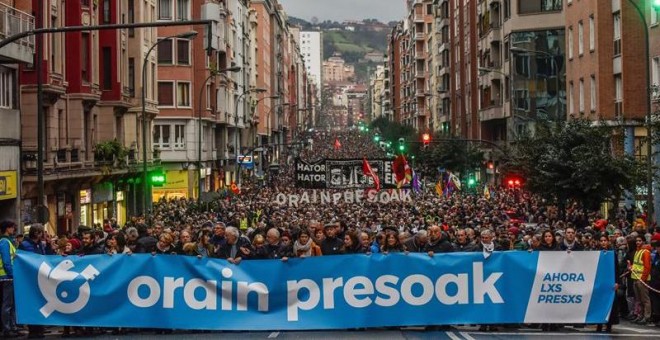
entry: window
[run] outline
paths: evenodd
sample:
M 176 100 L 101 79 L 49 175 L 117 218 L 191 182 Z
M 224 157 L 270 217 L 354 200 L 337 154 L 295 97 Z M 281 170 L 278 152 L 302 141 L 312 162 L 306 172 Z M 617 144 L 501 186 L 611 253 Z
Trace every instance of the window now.
M 211 108 L 211 84 L 206 84 L 206 108 L 210 110 Z
M 158 81 L 158 106 L 173 107 L 174 105 L 174 83 L 170 81 L 168 82 L 164 82 Z
M 589 19 L 589 47 L 590 51 L 594 51 L 595 49 L 595 24 L 594 17 L 592 14 Z
M 173 62 L 173 43 L 172 39 L 168 39 L 160 42 L 158 46 L 158 63 L 161 64 L 172 64 Z
M 656 57 L 654 57 L 652 61 L 652 84 L 656 86 L 660 85 L 660 56 Z
M 621 53 L 621 16 L 620 12 L 618 12 L 613 15 L 613 29 L 614 51 L 614 55 L 620 55 Z
M 128 0 L 128 23 L 132 23 L 131 24 L 135 22 L 135 17 L 134 0 Z M 130 28 L 129 27 L 128 32 L 129 37 L 134 37 L 135 28 Z
M 102 47 L 103 69 L 103 90 L 112 90 L 112 51 L 110 47 Z
M 175 124 L 175 133 L 174 146 L 173 144 L 174 149 L 185 149 L 185 125 L 181 124 L 177 124 L 176 126 Z
M 660 21 L 660 7 L 656 7 L 653 5 L 651 5 L 651 20 L 650 25 L 657 25 Z
M 571 27 L 569 27 L 568 42 L 568 58 L 571 59 L 573 58 L 573 28 Z
M 172 18 L 172 0 L 159 0 L 158 3 L 159 19 L 162 20 L 171 20 Z
M 518 0 L 518 8 L 520 14 L 529 14 L 546 12 L 557 11 L 562 11 L 562 4 L 563 0 Z
M 104 24 L 108 24 L 111 23 L 111 4 L 110 0 L 106 0 L 104 1 L 103 2 L 103 14 L 102 21 Z
M 505 20 L 509 19 L 511 15 L 510 4 L 510 0 L 505 0 L 503 1 L 504 13 L 504 18 Z
M 569 108 L 570 114 L 574 114 L 575 113 L 574 96 L 574 87 L 573 82 L 570 82 L 569 87 Z
M 128 61 L 128 83 L 129 93 L 131 97 L 135 97 L 135 58 L 129 58 Z
M 615 82 L 615 102 L 621 102 L 622 100 L 622 90 L 623 88 L 621 75 L 620 74 L 614 76 Z
M 177 13 L 177 19 L 181 21 L 185 20 L 189 20 L 190 2 L 189 0 L 178 0 Z
M 177 85 L 177 106 L 180 107 L 190 107 L 190 83 L 184 82 L 178 82 Z
M 583 55 L 584 51 L 584 30 L 583 23 L 580 21 L 578 25 L 578 53 L 581 57 Z
M 596 82 L 595 75 L 591 75 L 590 92 L 590 103 L 591 111 L 594 112 L 596 111 L 596 106 L 597 100 L 596 102 L 597 97 L 596 90 Z
M 579 86 L 579 109 L 580 113 L 584 113 L 585 106 L 584 95 L 584 80 L 582 79 L 580 79 Z
M 83 82 L 90 82 L 90 52 L 91 47 L 90 42 L 90 33 L 82 33 L 81 54 L 81 73 Z
M 190 65 L 190 40 L 181 39 L 177 41 L 177 64 L 182 65 Z
M 171 137 L 170 130 L 170 125 L 154 125 L 153 130 L 153 146 L 163 149 L 170 148 L 170 141 Z
M 16 108 L 16 91 L 17 87 L 16 80 L 16 71 L 13 69 L 1 66 L 0 67 L 0 108 L 12 109 Z

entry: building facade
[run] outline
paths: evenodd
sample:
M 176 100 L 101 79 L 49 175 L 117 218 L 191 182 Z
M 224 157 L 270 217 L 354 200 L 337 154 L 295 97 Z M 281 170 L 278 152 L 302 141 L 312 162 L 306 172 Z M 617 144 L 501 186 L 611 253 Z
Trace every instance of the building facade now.
M 0 96 L 0 157 L 0 220 L 9 219 L 19 221 L 21 214 L 21 157 L 20 149 L 22 136 L 21 127 L 21 113 L 22 107 L 20 99 L 19 74 L 19 64 L 33 62 L 34 38 L 30 37 L 23 39 L 0 48 Z M 28 2 L 17 4 L 13 1 L 7 0 L 0 0 L 0 15 L 3 19 L 0 23 L 0 40 L 8 37 L 35 28 L 35 19 L 31 12 L 32 3 Z
M 307 72 L 310 76 L 310 81 L 319 86 L 323 84 L 322 71 L 323 45 L 323 33 L 319 31 L 300 31 L 300 44 L 301 54 L 304 60 L 306 66 Z M 320 92 L 318 98 L 320 101 Z

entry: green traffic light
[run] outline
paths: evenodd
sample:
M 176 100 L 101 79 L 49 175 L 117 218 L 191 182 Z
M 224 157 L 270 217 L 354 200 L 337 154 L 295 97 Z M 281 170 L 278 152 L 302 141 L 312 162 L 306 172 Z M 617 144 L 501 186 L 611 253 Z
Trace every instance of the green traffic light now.
M 652 5 L 655 9 L 660 9 L 660 0 L 653 0 Z
M 377 136 L 374 136 L 374 140 L 377 142 L 381 141 L 380 140 L 380 136 L 379 135 L 375 135 Z
M 473 186 L 477 183 L 476 182 L 474 178 L 469 178 L 468 181 L 467 185 L 471 187 Z
M 399 145 L 399 151 L 401 151 L 401 152 L 405 151 L 405 146 L 403 145 Z

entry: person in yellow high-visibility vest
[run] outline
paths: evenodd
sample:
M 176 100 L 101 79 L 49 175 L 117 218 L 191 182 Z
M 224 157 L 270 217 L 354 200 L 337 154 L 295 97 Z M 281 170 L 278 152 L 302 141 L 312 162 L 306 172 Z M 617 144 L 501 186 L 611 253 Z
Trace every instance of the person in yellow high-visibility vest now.
M 630 266 L 631 275 L 635 297 L 641 308 L 641 310 L 635 322 L 639 324 L 649 324 L 652 311 L 650 298 L 648 289 L 646 285 L 650 279 L 651 264 L 650 247 L 645 244 L 645 239 L 639 235 L 636 239 L 636 251 L 633 258 L 633 262 Z
M 16 324 L 13 277 L 13 263 L 16 252 L 16 248 L 14 244 L 13 236 L 17 225 L 12 221 L 5 220 L 0 223 L 0 282 L 2 289 L 0 308 L 0 318 L 2 330 L 2 338 L 9 338 L 21 336 L 18 332 Z

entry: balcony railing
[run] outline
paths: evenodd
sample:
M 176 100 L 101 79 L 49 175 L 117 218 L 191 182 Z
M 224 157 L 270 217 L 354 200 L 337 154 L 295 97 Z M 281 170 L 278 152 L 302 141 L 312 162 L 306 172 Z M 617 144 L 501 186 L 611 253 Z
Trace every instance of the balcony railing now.
M 2 3 L 0 3 L 0 40 L 13 36 L 20 33 L 33 30 L 35 26 L 35 20 L 33 16 L 25 12 L 20 11 L 12 7 Z M 34 49 L 34 36 L 30 36 L 18 40 L 14 43 L 25 46 L 31 49 Z

